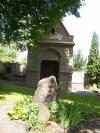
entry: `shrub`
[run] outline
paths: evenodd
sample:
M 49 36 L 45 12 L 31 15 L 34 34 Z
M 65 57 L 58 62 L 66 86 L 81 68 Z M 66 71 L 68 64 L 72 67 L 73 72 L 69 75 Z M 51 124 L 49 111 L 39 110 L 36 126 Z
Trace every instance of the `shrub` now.
M 48 104 L 48 105 L 50 112 L 50 120 L 55 121 L 57 121 L 57 119 L 59 108 L 59 104 L 56 102 L 52 102 Z
M 64 103 L 60 101 L 58 102 L 52 102 L 48 104 L 48 105 L 50 112 L 50 120 L 57 122 L 61 124 L 63 128 L 66 128 L 76 125 L 81 122 L 85 120 L 87 115 L 86 112 L 83 111 L 85 110 L 83 106 L 84 105 L 76 104 L 78 105 L 72 104 Z M 10 111 L 8 114 L 9 115 L 11 119 L 20 119 L 24 120 L 26 124 L 26 128 L 29 130 L 31 129 L 35 130 L 39 130 L 43 129 L 46 125 L 47 123 L 45 122 L 44 124 L 43 122 L 39 120 L 39 108 L 38 104 L 32 102 L 32 97 L 25 97 L 24 99 L 17 102 L 14 107 L 11 113 Z
M 35 130 L 36 129 L 40 129 L 44 127 L 45 123 L 40 122 L 39 119 L 39 112 L 38 114 L 39 109 L 38 111 L 39 107 L 38 104 L 32 102 L 32 97 L 25 97 L 24 99 L 17 102 L 16 102 L 15 106 L 14 106 L 12 111 L 8 113 L 8 116 L 12 119 L 20 119 L 24 120 L 26 124 L 26 128 L 29 130 L 31 129 Z
M 84 112 L 84 110 L 83 106 L 78 104 L 77 105 L 71 104 L 70 104 L 66 103 L 68 104 L 60 103 L 59 119 L 59 120 L 63 128 L 67 128 L 73 126 L 74 126 L 85 120 L 87 115 L 86 116 L 86 112 Z
M 78 105 L 73 104 L 69 103 L 71 104 L 61 102 L 61 101 L 57 102 L 51 102 L 49 105 L 49 107 L 51 115 L 50 120 L 56 121 L 56 122 L 60 123 L 63 128 L 66 128 L 74 126 L 85 120 L 87 116 L 87 113 L 83 110 L 85 110 L 83 106 L 84 105 L 76 104 Z

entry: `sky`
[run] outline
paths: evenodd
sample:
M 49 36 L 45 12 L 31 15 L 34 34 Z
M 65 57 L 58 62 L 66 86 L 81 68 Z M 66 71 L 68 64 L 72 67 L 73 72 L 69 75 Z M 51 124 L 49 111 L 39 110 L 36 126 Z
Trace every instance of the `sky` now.
M 78 50 L 76 49 L 81 49 L 84 56 L 87 57 L 89 53 L 89 48 L 90 50 L 92 36 L 94 31 L 98 34 L 99 40 L 99 46 L 100 44 L 100 0 L 85 0 L 85 6 L 81 7 L 79 11 L 80 12 L 80 16 L 82 17 L 78 18 L 77 18 L 74 16 L 73 15 L 65 17 L 63 20 L 63 22 L 65 26 L 69 33 L 69 34 L 74 35 L 74 40 L 75 44 L 74 48 L 74 52 Z

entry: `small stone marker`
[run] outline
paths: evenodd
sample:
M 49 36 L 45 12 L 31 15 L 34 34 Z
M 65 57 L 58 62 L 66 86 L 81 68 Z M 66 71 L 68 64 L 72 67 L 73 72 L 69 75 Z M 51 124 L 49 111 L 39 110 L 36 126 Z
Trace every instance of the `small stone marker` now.
M 36 90 L 34 95 L 33 102 L 40 103 L 48 103 L 56 100 L 57 92 L 57 82 L 55 76 L 49 76 L 51 77 L 44 78 L 39 81 L 37 86 L 37 90 Z
M 39 104 L 39 120 L 43 122 L 47 122 L 48 121 L 50 116 L 50 112 L 46 104 L 50 102 L 52 102 L 56 100 L 57 92 L 57 84 L 55 76 L 51 76 L 46 78 L 41 79 L 38 83 L 37 88 L 34 95 L 33 99 L 33 103 L 34 102 Z

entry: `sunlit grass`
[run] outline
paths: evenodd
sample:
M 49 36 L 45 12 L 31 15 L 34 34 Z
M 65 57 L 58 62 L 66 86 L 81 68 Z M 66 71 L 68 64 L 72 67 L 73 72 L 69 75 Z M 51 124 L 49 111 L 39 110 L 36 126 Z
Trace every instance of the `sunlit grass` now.
M 99 116 L 100 118 L 100 97 L 92 96 L 86 96 L 77 94 L 73 94 L 62 92 L 60 94 L 59 100 L 66 103 L 81 104 L 85 107 L 86 111 L 92 115 L 97 116 Z M 25 96 L 33 96 L 34 94 L 34 89 L 26 87 L 20 86 L 21 85 L 16 85 L 5 83 L 1 83 L 0 86 L 0 102 L 15 102 L 22 99 Z
M 34 92 L 34 89 L 26 87 L 21 86 L 19 85 L 15 85 L 7 83 L 1 83 L 0 86 L 0 102 L 15 102 L 22 99 L 24 96 L 33 96 Z
M 66 93 L 62 92 L 60 98 L 61 101 L 66 103 L 81 104 L 85 107 L 86 111 L 92 115 L 97 116 L 99 116 L 100 118 L 100 97 L 92 96 L 86 96 L 77 94 L 73 94 L 69 93 L 65 94 Z

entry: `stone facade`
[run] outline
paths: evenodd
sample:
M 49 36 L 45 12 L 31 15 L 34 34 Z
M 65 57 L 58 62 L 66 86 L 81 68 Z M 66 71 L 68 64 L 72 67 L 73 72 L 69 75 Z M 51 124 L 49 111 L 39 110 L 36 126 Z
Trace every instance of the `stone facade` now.
M 0 79 L 8 80 L 19 81 L 25 82 L 26 70 L 27 65 L 25 64 L 11 63 L 4 63 L 0 62 Z
M 56 76 L 57 80 L 58 83 L 60 88 L 66 90 L 70 90 L 71 88 L 72 75 L 73 59 L 73 48 L 74 44 L 73 40 L 73 36 L 69 35 L 69 34 L 65 28 L 62 23 L 61 23 L 57 25 L 57 27 L 52 29 L 51 32 L 51 33 L 48 38 L 40 42 L 38 42 L 38 47 L 32 49 L 32 48 L 28 50 L 28 60 L 26 76 L 26 84 L 28 85 L 36 88 L 38 81 L 42 78 L 48 77 L 48 76 L 52 75 Z

